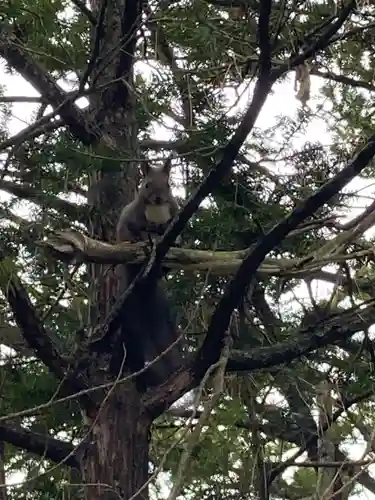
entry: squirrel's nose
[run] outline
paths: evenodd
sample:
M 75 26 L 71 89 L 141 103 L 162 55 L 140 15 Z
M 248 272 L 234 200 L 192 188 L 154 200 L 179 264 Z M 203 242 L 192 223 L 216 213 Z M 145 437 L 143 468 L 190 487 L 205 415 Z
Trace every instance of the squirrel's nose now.
M 156 204 L 161 204 L 162 202 L 162 201 L 161 197 L 157 196 L 155 199 Z

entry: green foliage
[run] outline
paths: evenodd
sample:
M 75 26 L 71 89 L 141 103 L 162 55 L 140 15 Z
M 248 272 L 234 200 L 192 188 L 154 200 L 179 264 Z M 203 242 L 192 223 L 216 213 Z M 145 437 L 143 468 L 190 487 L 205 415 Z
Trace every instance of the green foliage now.
M 370 92 L 373 80 L 373 28 L 345 37 L 317 55 L 313 61 L 313 83 L 319 85 L 308 109 L 291 111 L 287 100 L 282 113 L 273 115 L 263 126 L 257 123 L 236 160 L 231 173 L 218 185 L 183 232 L 184 245 L 201 249 L 235 250 L 249 247 L 338 173 L 374 131 L 374 104 Z M 251 1 L 245 13 L 202 0 L 161 4 L 152 22 L 163 31 L 180 69 L 176 71 L 156 53 L 158 35 L 142 29 L 136 51 L 134 115 L 138 130 L 137 160 L 141 153 L 159 160 L 175 149 L 179 158 L 174 161 L 176 180 L 182 182 L 182 198 L 191 194 L 222 155 L 222 151 L 243 117 L 243 110 L 233 106 L 233 95 L 239 95 L 254 82 L 257 70 L 259 2 Z M 340 323 L 340 318 L 331 321 L 338 330 L 336 345 L 266 371 L 227 376 L 225 395 L 203 431 L 193 455 L 183 493 L 188 498 L 258 498 L 262 459 L 265 469 L 305 443 L 317 413 L 317 384 L 328 377 L 335 383 L 336 407 L 373 389 L 375 362 L 370 334 L 349 340 L 341 338 L 342 329 L 358 319 L 360 310 Z M 61 127 L 24 140 L 0 152 L 0 188 L 10 195 L 1 203 L 0 249 L 8 258 L 1 263 L 8 272 L 17 270 L 44 324 L 67 357 L 76 349 L 77 331 L 89 325 L 90 270 L 82 266 L 78 270 L 44 256 L 36 242 L 59 230 L 74 227 L 84 231 L 91 230 L 85 202 L 91 180 L 101 170 L 123 172 L 124 178 L 131 175 L 132 152 L 122 143 L 121 151 L 87 147 Z M 65 87 L 77 83 L 92 53 L 94 31 L 87 18 L 68 0 L 12 1 L 0 6 L 0 17 L 16 25 L 18 37 L 26 43 L 29 54 Z M 235 312 L 231 326 L 235 348 L 251 354 L 254 349 L 295 341 L 301 330 L 307 334 L 303 321 L 314 302 L 305 290 L 303 277 L 262 276 L 250 303 L 245 300 Z M 171 273 L 167 285 L 179 325 L 186 333 L 191 352 L 200 345 L 229 277 L 200 271 Z M 16 350 L 12 356 L 3 355 L 0 372 L 1 414 L 15 413 L 45 404 L 56 394 L 57 382 L 40 362 Z M 272 59 L 274 66 L 295 52 L 311 33 L 332 14 L 336 2 L 274 2 L 269 31 L 273 34 Z M 47 499 L 81 495 L 79 489 L 66 486 L 80 481 L 64 467 L 37 477 L 52 465 L 7 444 L 5 456 L 7 472 L 23 471 L 29 483 L 9 489 L 9 499 Z M 339 233 L 341 226 L 324 221 L 348 214 L 348 207 L 355 202 L 363 207 L 365 201 L 353 186 L 344 193 L 339 193 L 314 214 L 313 225 L 287 237 L 267 257 L 293 259 L 311 256 Z M 58 404 L 15 422 L 28 429 L 71 441 L 84 435 L 77 403 Z M 342 259 L 328 270 L 346 277 L 361 269 L 342 291 L 349 306 L 374 297 L 371 257 L 361 255 L 344 265 Z M 298 468 L 289 481 L 280 475 L 269 490 L 272 498 L 307 498 L 317 489 L 314 468 Z M 184 419 L 166 415 L 153 426 L 151 460 L 155 468 L 174 440 L 184 435 Z M 338 444 L 374 426 L 373 403 L 358 401 L 352 416 L 345 413 L 333 430 Z M 12 136 L 10 121 L 15 105 L 0 102 L 0 142 Z M 174 481 L 183 446 L 181 442 L 169 453 L 163 469 Z M 338 251 L 340 255 L 373 248 L 373 237 L 360 237 Z M 358 8 L 357 19 L 347 24 L 346 31 L 374 18 L 374 6 Z M 0 297 L 1 331 L 16 325 L 4 297 Z M 283 91 L 293 83 L 283 76 L 272 97 L 283 101 Z M 330 131 L 311 138 L 309 127 L 314 123 L 325 124 Z M 330 320 L 318 318 L 307 333 L 323 332 Z M 373 181 L 373 161 L 359 179 Z M 318 303 L 328 295 L 320 291 L 312 294 Z M 154 133 L 167 116 L 169 122 L 162 132 Z M 36 104 L 34 118 L 40 118 L 39 112 L 45 103 Z M 108 214 L 98 214 L 105 227 Z M 9 64 L 5 67 L 6 74 L 15 74 Z M 186 106 L 194 118 L 188 124 Z M 122 102 L 118 102 L 119 116 L 123 114 Z M 145 63 L 154 69 L 144 74 Z M 208 398 L 213 390 L 205 389 Z

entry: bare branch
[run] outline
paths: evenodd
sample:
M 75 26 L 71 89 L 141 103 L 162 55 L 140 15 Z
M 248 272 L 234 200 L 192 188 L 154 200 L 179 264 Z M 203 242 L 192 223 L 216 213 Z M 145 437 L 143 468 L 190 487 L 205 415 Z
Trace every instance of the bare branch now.
M 68 466 L 79 470 L 79 464 L 74 455 L 68 457 L 72 452 L 74 448 L 71 444 L 55 439 L 46 434 L 47 435 L 38 434 L 22 428 L 8 425 L 0 425 L 0 439 L 12 445 L 34 454 L 40 457 L 46 458 L 56 463 L 64 462 Z
M 146 258 L 148 243 L 140 242 L 132 244 L 127 242 L 115 245 L 92 239 L 85 235 L 73 230 L 56 233 L 45 241 L 38 242 L 39 245 L 44 247 L 51 253 L 53 257 L 68 263 L 80 262 L 104 264 L 133 263 L 144 263 Z M 278 276 L 300 278 L 308 275 L 320 279 L 336 283 L 337 275 L 321 271 L 322 266 L 332 262 L 342 262 L 373 255 L 373 247 L 356 252 L 337 254 L 332 254 L 333 239 L 326 256 L 321 252 L 318 259 L 314 252 L 302 258 L 291 259 L 273 258 L 266 258 L 256 271 L 259 276 Z M 238 269 L 249 250 L 229 251 L 211 251 L 171 247 L 163 260 L 163 266 L 172 269 L 183 269 L 188 271 L 203 270 L 209 270 L 214 274 L 221 274 L 225 275 L 233 273 Z M 306 231 L 319 227 L 312 224 L 305 227 Z M 302 233 L 302 229 L 291 232 L 288 236 Z M 342 243 L 342 232 L 335 237 Z M 357 281 L 360 286 L 361 280 Z
M 44 101 L 41 97 L 13 96 L 0 96 L 0 102 L 7 103 L 39 103 Z
M 354 87 L 363 88 L 372 92 L 375 92 L 375 85 L 373 85 L 367 81 L 359 80 L 342 75 L 337 74 L 329 71 L 325 72 L 311 67 L 310 74 L 317 76 L 340 83 Z
M 102 3 L 95 29 L 95 35 L 94 44 L 91 56 L 84 73 L 80 82 L 79 89 L 80 94 L 84 89 L 86 84 L 93 70 L 98 57 L 100 52 L 100 43 L 104 35 L 104 20 L 108 2 L 108 0 L 102 0 Z

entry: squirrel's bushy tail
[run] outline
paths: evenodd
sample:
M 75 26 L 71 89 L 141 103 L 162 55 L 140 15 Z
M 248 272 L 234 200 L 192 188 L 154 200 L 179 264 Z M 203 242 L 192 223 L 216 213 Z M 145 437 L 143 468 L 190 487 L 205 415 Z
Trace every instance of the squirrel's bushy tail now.
M 149 363 L 164 352 L 178 338 L 177 329 L 165 291 L 160 281 L 133 290 L 123 312 L 123 320 L 122 335 L 126 340 L 128 364 L 134 372 L 144 367 L 145 362 Z M 183 353 L 182 342 L 179 341 L 146 371 L 144 377 L 148 386 L 161 384 L 180 367 L 183 361 Z M 140 265 L 121 266 L 124 273 L 122 281 L 124 287 L 130 284 L 141 269 Z

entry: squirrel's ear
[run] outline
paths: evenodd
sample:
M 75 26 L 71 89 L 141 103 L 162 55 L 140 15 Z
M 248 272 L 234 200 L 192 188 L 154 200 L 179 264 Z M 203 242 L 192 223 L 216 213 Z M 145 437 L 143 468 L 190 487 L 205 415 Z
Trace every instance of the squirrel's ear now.
M 165 173 L 169 176 L 171 168 L 171 158 L 168 158 L 165 162 L 162 169 L 164 173 Z
M 142 161 L 140 165 L 143 176 L 147 176 L 150 170 L 150 166 L 148 161 L 144 160 L 145 161 Z

